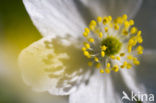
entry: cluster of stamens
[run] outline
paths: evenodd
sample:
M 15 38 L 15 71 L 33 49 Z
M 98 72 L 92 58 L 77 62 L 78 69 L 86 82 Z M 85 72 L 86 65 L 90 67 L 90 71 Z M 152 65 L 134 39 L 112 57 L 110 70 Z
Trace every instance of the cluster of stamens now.
M 103 72 L 109 73 L 112 71 L 118 72 L 120 68 L 124 69 L 125 68 L 129 69 L 134 65 L 139 65 L 140 63 L 137 57 L 138 55 L 143 54 L 143 47 L 140 45 L 143 41 L 141 34 L 141 31 L 137 29 L 134 25 L 134 21 L 132 20 L 127 20 L 127 16 L 125 13 L 122 17 L 118 17 L 115 19 L 113 21 L 111 16 L 103 17 L 97 17 L 97 20 L 91 20 L 91 21 L 88 28 L 85 28 L 83 35 L 85 38 L 84 46 L 82 48 L 83 54 L 89 59 L 88 66 L 94 66 L 101 71 L 99 72 L 101 73 L 105 73 Z

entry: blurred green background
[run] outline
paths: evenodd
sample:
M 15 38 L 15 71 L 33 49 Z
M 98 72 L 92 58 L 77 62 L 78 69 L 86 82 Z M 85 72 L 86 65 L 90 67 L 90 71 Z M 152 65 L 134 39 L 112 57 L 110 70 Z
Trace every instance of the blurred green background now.
M 1 41 L 3 44 L 3 48 L 9 52 L 10 53 L 15 54 L 13 53 L 18 54 L 20 51 L 21 50 L 33 42 L 41 38 L 41 36 L 35 27 L 33 26 L 31 21 L 26 11 L 22 2 L 22 0 L 1 0 L 0 5 L 0 21 L 1 37 Z M 11 51 L 8 50 L 12 49 L 11 50 Z M 15 51 L 12 51 L 13 50 Z
M 41 35 L 33 25 L 32 22 L 29 17 L 22 2 L 22 0 L 0 0 L 0 103 L 49 103 L 53 103 L 57 101 L 56 103 L 64 103 L 65 100 L 56 96 L 52 96 L 47 93 L 37 93 L 31 90 L 31 88 L 26 86 L 23 81 L 19 70 L 17 64 L 17 60 L 18 56 L 22 49 L 26 47 L 35 41 L 41 38 Z

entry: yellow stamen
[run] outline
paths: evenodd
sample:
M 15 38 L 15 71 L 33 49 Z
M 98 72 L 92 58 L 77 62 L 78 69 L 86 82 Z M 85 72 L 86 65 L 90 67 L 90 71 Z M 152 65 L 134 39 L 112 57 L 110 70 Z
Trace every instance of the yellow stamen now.
M 118 73 L 119 69 L 118 65 L 114 65 L 113 69 L 116 73 L 117 71 Z
M 129 21 L 130 26 L 134 25 L 134 21 L 132 20 Z
M 121 17 L 118 17 L 115 22 L 121 24 L 122 24 L 123 20 Z
M 137 37 L 137 39 L 138 43 L 142 43 L 143 41 L 142 37 L 141 36 Z
M 99 38 L 102 38 L 103 37 L 103 33 L 101 31 L 99 34 Z
M 119 30 L 119 27 L 116 23 L 114 27 L 115 30 Z
M 122 34 L 126 36 L 127 34 L 128 36 L 128 31 L 124 29 L 123 28 Z
M 104 28 L 105 32 L 108 32 L 108 27 L 106 27 Z
M 120 60 L 120 57 L 118 56 L 115 58 L 118 60 Z
M 98 16 L 97 19 L 97 20 L 99 23 L 102 22 L 102 17 Z
M 111 59 L 115 59 L 115 56 L 111 55 L 110 57 Z
M 137 36 L 141 36 L 142 31 L 141 33 L 140 29 L 137 33 Z
M 90 30 L 87 28 L 85 28 L 85 32 L 88 33 L 90 33 Z
M 110 69 L 106 68 L 105 71 L 108 75 L 110 73 Z
M 135 34 L 137 32 L 137 28 L 136 27 L 132 27 L 130 31 L 132 33 L 130 34 Z
M 100 69 L 100 73 L 102 73 L 103 75 L 104 71 L 103 69 L 102 69 Z
M 82 51 L 86 51 L 86 48 L 84 47 L 82 47 Z
M 92 66 L 93 64 L 93 62 L 88 62 L 88 66 Z
M 96 56 L 94 59 L 97 63 L 99 60 Z
M 93 38 L 89 38 L 88 41 L 92 43 L 94 42 L 94 39 Z
M 104 44 L 101 48 L 101 50 L 105 51 L 107 48 Z
M 130 54 L 132 50 L 132 46 L 130 44 L 128 47 L 128 51 Z
M 123 20 L 127 20 L 127 15 L 125 13 L 122 17 Z
M 129 62 L 127 65 L 127 69 L 130 69 L 132 66 Z
M 132 61 L 133 57 L 132 55 L 128 55 L 127 57 L 130 61 L 131 59 Z
M 104 25 L 108 23 L 108 21 L 109 21 L 107 17 L 104 17 L 103 22 Z
M 83 34 L 84 37 L 87 37 L 88 35 L 87 31 L 86 33 L 85 31 Z
M 112 17 L 110 16 L 108 16 L 108 20 L 111 21 L 112 19 Z
M 84 51 L 84 55 L 86 56 L 90 56 L 89 52 L 88 51 Z
M 107 63 L 107 68 L 110 68 L 110 63 Z
M 125 53 L 120 53 L 120 56 L 125 56 Z
M 92 25 L 96 26 L 96 21 L 94 20 L 93 19 L 90 23 L 90 25 Z
M 85 49 L 90 49 L 90 44 L 88 43 L 84 43 L 84 46 L 87 48 Z
M 101 66 L 100 62 L 99 64 L 98 62 L 96 65 L 96 68 L 100 68 Z
M 101 51 L 101 57 L 104 57 L 105 56 L 105 52 L 103 51 Z
M 124 22 L 124 27 L 127 28 L 130 26 L 129 22 L 127 21 Z
M 136 50 L 138 51 L 138 54 L 143 54 L 143 47 L 139 45 Z
M 84 42 L 84 46 L 82 48 L 83 54 L 89 59 L 88 66 L 93 66 L 97 68 L 99 68 L 99 72 L 102 73 L 107 72 L 105 73 L 110 73 L 112 70 L 116 72 L 118 72 L 120 68 L 125 68 L 129 69 L 133 67 L 132 66 L 141 64 L 140 63 L 139 60 L 135 57 L 137 57 L 136 53 L 138 54 L 142 54 L 143 52 L 143 47 L 138 44 L 141 44 L 143 41 L 143 39 L 141 34 L 142 32 L 132 25 L 134 25 L 134 22 L 131 18 L 130 20 L 128 19 L 126 14 L 123 15 L 113 20 L 111 16 L 103 17 L 98 16 L 96 20 L 91 20 L 91 21 L 86 29 L 85 27 L 83 34 L 83 37 L 85 37 L 86 42 Z M 117 63 L 119 62 L 123 63 L 120 65 L 114 64 Z M 126 47 L 126 48 L 123 47 L 127 46 Z M 134 35 L 129 35 L 132 34 Z M 118 42 L 115 41 L 117 40 Z M 106 68 L 101 68 L 104 67 Z M 124 58 L 124 62 L 123 60 Z
M 133 62 L 135 65 L 139 65 L 141 63 L 137 60 L 133 60 Z

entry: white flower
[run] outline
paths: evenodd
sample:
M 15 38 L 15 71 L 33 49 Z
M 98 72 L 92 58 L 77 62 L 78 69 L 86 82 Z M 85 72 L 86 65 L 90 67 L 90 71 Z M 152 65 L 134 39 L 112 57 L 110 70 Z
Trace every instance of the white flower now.
M 22 51 L 19 57 L 19 65 L 22 71 L 22 75 L 24 80 L 26 84 L 30 85 L 34 89 L 40 91 L 47 91 L 54 95 L 70 95 L 69 99 L 70 103 L 121 103 L 121 94 L 123 90 L 138 92 L 137 91 L 145 92 L 144 87 L 140 84 L 136 80 L 134 65 L 138 65 L 140 63 L 136 57 L 138 54 L 142 54 L 143 50 L 142 46 L 136 46 L 136 43 L 142 43 L 141 31 L 136 29 L 135 27 L 129 27 L 134 24 L 134 20 L 128 20 L 133 17 L 137 12 L 140 7 L 142 0 L 23 0 L 27 10 L 32 20 L 35 25 L 39 30 L 44 37 L 40 40 L 34 43 Z M 155 52 L 147 51 L 144 52 L 149 56 L 155 54 Z M 111 20 L 114 19 L 118 17 L 115 22 Z M 129 35 L 134 35 L 131 39 Z M 83 48 L 83 42 L 86 41 L 85 43 Z M 133 68 L 129 70 L 125 68 Z M 116 71 L 110 73 L 111 70 Z M 127 14 L 129 18 L 127 21 Z M 135 50 L 131 48 L 138 48 Z M 96 17 L 98 17 L 96 22 Z M 88 23 L 89 27 L 87 28 Z M 87 56 L 88 58 L 84 57 Z M 94 69 L 99 68 L 101 69 Z

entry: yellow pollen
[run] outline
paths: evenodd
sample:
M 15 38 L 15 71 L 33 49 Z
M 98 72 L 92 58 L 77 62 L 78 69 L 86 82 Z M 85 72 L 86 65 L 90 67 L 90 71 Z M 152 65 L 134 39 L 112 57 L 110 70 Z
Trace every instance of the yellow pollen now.
M 132 66 L 129 62 L 127 65 L 127 69 L 130 69 Z
M 132 40 L 131 38 L 128 43 L 130 44 L 128 45 L 132 45 L 134 42 L 133 38 Z
M 93 64 L 93 62 L 88 62 L 88 66 L 90 66 L 90 68 Z
M 142 43 L 143 41 L 142 37 L 140 35 L 137 39 L 138 43 Z
M 132 33 L 130 34 L 135 34 L 137 32 L 137 28 L 136 27 L 132 27 L 130 31 Z
M 101 57 L 104 57 L 105 56 L 105 52 L 103 51 L 101 51 Z
M 138 54 L 143 54 L 143 47 L 139 45 L 136 50 L 138 51 Z
M 133 62 L 135 65 L 139 65 L 140 63 L 138 60 L 134 60 Z
M 99 23 L 102 22 L 102 17 L 98 16 L 97 19 L 97 20 Z
M 87 31 L 86 33 L 85 31 L 83 34 L 84 37 L 87 37 L 88 35 Z
M 115 58 L 118 60 L 120 60 L 120 57 L 118 56 Z
M 101 31 L 99 34 L 99 38 L 102 38 L 103 37 L 103 33 Z
M 115 22 L 116 23 L 122 24 L 123 21 L 121 17 L 118 17 Z
M 104 17 L 103 22 L 104 25 L 108 23 L 108 21 L 109 21 L 107 17 Z
M 115 30 L 119 30 L 119 27 L 116 23 L 114 27 Z
M 86 48 L 84 47 L 82 47 L 82 51 L 86 51 Z
M 121 68 L 125 68 L 127 65 L 127 61 L 124 61 L 123 65 L 121 65 Z
M 115 56 L 111 55 L 110 57 L 111 59 L 115 59 Z
M 105 51 L 107 48 L 104 44 L 101 48 L 101 50 Z
M 89 38 L 88 41 L 92 43 L 94 42 L 94 39 L 93 38 Z
M 127 21 L 124 22 L 124 27 L 127 28 L 130 26 L 129 22 Z
M 132 61 L 133 57 L 132 55 L 128 55 L 127 57 L 130 61 L 131 59 Z
M 122 17 L 123 20 L 127 20 L 127 15 L 125 13 Z
M 94 59 L 97 63 L 99 60 L 96 56 Z
M 119 66 L 123 69 L 124 67 L 125 69 L 124 65 Z
M 122 34 L 126 36 L 127 34 L 128 36 L 128 31 L 124 29 L 123 28 Z
M 142 31 L 141 33 L 140 29 L 137 33 L 137 36 L 141 36 Z
M 107 68 L 110 68 L 110 63 L 107 63 Z
M 120 56 L 125 56 L 125 53 L 120 53 Z
M 90 33 L 90 30 L 87 28 L 85 28 L 85 32 L 88 33 Z
M 132 46 L 130 44 L 128 47 L 128 51 L 130 54 L 132 50 Z
M 86 56 L 90 56 L 89 52 L 88 51 L 84 51 L 84 55 Z
M 123 65 L 126 66 L 127 64 L 127 62 L 125 60 Z
M 117 71 L 118 73 L 119 69 L 118 65 L 114 65 L 113 69 L 116 73 Z
M 96 26 L 96 21 L 94 20 L 93 19 L 90 23 L 90 25 Z
M 132 20 L 129 21 L 130 26 L 134 25 L 134 21 Z
M 99 16 L 95 20 L 91 20 L 91 21 L 88 26 L 89 27 L 84 28 L 83 36 L 85 39 L 84 43 L 81 49 L 85 57 L 89 59 L 88 66 L 90 67 L 97 68 L 101 74 L 105 73 L 109 74 L 111 71 L 118 72 L 122 67 L 122 69 L 126 68 L 129 69 L 136 65 L 136 66 L 140 64 L 139 58 L 138 57 L 137 59 L 138 55 L 143 54 L 143 49 L 145 49 L 141 46 L 142 42 L 143 44 L 142 31 L 137 29 L 135 26 L 134 20 L 128 18 L 126 14 L 123 15 L 114 19 L 110 16 L 103 17 Z
M 84 43 L 84 47 L 85 45 L 86 49 L 89 49 L 90 48 L 90 44 L 88 43 Z
M 104 71 L 103 69 L 102 69 L 100 69 L 100 73 L 102 73 L 103 75 Z
M 105 32 L 108 32 L 108 27 L 106 27 L 104 28 Z
M 90 30 L 94 31 L 93 30 L 95 29 L 95 26 L 91 25 L 89 25 Z
M 96 65 L 96 68 L 100 68 L 101 66 L 100 62 L 99 64 L 98 62 Z
M 110 73 L 110 69 L 106 68 L 105 71 L 108 75 Z
M 112 21 L 112 17 L 110 16 L 108 16 L 108 20 L 111 21 Z

